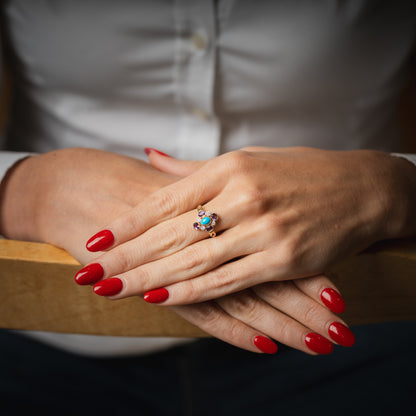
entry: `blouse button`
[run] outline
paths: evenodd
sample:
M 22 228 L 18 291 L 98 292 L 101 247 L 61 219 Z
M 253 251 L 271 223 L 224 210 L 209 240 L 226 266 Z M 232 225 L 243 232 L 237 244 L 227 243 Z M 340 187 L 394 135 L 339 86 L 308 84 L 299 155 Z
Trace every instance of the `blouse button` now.
M 201 34 L 195 33 L 190 37 L 190 41 L 191 43 L 196 49 L 201 50 L 205 50 L 207 47 L 207 41 Z
M 196 107 L 191 110 L 191 111 L 194 116 L 200 119 L 204 120 L 208 120 L 211 118 L 210 115 L 200 108 Z

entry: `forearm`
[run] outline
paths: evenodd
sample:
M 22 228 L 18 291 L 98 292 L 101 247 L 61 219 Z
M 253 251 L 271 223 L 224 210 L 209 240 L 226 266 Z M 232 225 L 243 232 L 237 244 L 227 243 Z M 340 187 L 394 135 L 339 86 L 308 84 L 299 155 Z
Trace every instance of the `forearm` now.
M 10 216 L 11 212 L 10 210 L 11 202 L 20 199 L 20 203 L 16 206 L 24 206 L 23 201 L 24 195 L 13 192 L 14 184 L 16 177 L 16 171 L 21 169 L 20 167 L 21 163 L 31 155 L 30 153 L 2 151 L 4 152 L 0 152 L 0 235 L 15 238 L 25 238 L 25 236 L 16 234 L 12 231 L 15 225 L 23 222 L 23 219 L 19 212 L 14 212 L 15 221 Z M 22 178 L 21 174 L 17 177 Z M 11 180 L 13 184 L 9 184 Z

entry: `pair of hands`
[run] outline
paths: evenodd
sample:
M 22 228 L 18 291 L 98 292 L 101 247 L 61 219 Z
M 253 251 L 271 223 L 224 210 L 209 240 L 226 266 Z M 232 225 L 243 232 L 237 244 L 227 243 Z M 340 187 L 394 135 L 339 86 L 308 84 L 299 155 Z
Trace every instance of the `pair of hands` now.
M 329 338 L 343 345 L 353 344 L 353 337 L 340 319 L 325 307 L 342 303 L 331 282 L 321 274 L 333 261 L 369 246 L 372 242 L 398 232 L 401 224 L 389 211 L 388 191 L 397 178 L 387 169 L 393 162 L 390 156 L 375 152 L 330 152 L 308 149 L 283 149 L 255 148 L 227 154 L 206 162 L 183 162 L 151 152 L 150 161 L 157 169 L 137 160 L 101 151 L 85 149 L 67 149 L 29 158 L 14 168 L 2 191 L 1 224 L 3 234 L 11 238 L 45 241 L 64 248 L 83 263 L 90 263 L 79 276 L 88 277 L 88 271 L 99 265 L 101 276 L 96 269 L 88 278 L 98 278 L 97 291 L 105 295 L 105 284 L 112 281 L 118 292 L 112 298 L 131 296 L 164 287 L 169 296 L 163 303 L 214 336 L 251 351 L 275 352 L 276 348 L 270 337 L 308 353 L 324 353 L 333 350 Z M 202 202 L 209 209 L 215 209 L 220 216 L 216 239 L 207 239 L 207 234 L 191 229 L 196 215 L 195 207 Z M 87 238 L 99 229 L 109 229 L 114 239 L 110 250 L 99 257 L 83 248 Z
M 323 305 L 329 306 L 333 312 L 340 312 L 333 303 L 343 303 L 332 283 L 320 273 L 335 261 L 362 249 L 384 237 L 380 225 L 388 211 L 375 180 L 374 172 L 382 171 L 379 160 L 383 155 L 372 152 L 329 152 L 303 148 L 291 149 L 247 148 L 242 151 L 227 154 L 206 162 L 183 162 L 150 150 L 150 162 L 161 171 L 183 179 L 151 195 L 90 239 L 87 247 L 93 251 L 111 249 L 78 273 L 76 280 L 81 284 L 95 283 L 95 293 L 116 299 L 145 293 L 145 300 L 173 307 L 179 314 L 208 332 L 235 345 L 254 351 L 258 348 L 267 352 L 274 352 L 276 347 L 267 336 L 306 352 L 331 352 L 331 339 L 343 345 L 352 345 L 355 339 L 343 322 Z M 221 215 L 215 230 L 220 233 L 213 241 L 204 233 L 191 230 L 196 217 L 195 207 L 202 202 L 209 209 Z M 365 175 L 361 166 L 371 166 L 372 175 Z M 350 210 L 357 205 L 361 208 L 354 213 Z

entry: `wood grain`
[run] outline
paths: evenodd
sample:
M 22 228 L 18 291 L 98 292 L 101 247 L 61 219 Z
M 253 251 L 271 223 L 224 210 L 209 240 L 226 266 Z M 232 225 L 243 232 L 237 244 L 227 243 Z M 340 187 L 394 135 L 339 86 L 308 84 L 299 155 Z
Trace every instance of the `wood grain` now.
M 72 280 L 77 270 L 81 267 L 78 262 L 65 251 L 47 244 L 5 240 L 0 240 L 0 327 L 14 329 L 37 330 L 70 333 L 122 336 L 152 336 L 197 337 L 207 336 L 204 332 L 187 322 L 168 309 L 160 306 L 147 304 L 139 297 L 113 301 L 95 295 L 90 287 L 79 286 Z M 416 320 L 416 243 L 412 241 L 381 244 L 363 253 L 336 265 L 329 274 L 341 291 L 347 303 L 347 309 L 342 316 L 349 325 L 380 322 L 411 320 Z

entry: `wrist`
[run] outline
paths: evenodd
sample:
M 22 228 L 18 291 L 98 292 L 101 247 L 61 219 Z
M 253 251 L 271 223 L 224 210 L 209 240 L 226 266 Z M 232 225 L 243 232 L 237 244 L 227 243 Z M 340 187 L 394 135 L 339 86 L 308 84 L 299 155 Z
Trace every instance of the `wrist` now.
M 404 158 L 384 153 L 377 152 L 379 157 L 383 159 L 383 165 L 379 166 L 384 170 L 380 173 L 380 193 L 384 211 L 384 218 L 383 225 L 384 239 L 391 239 L 408 238 L 416 235 L 416 166 Z

